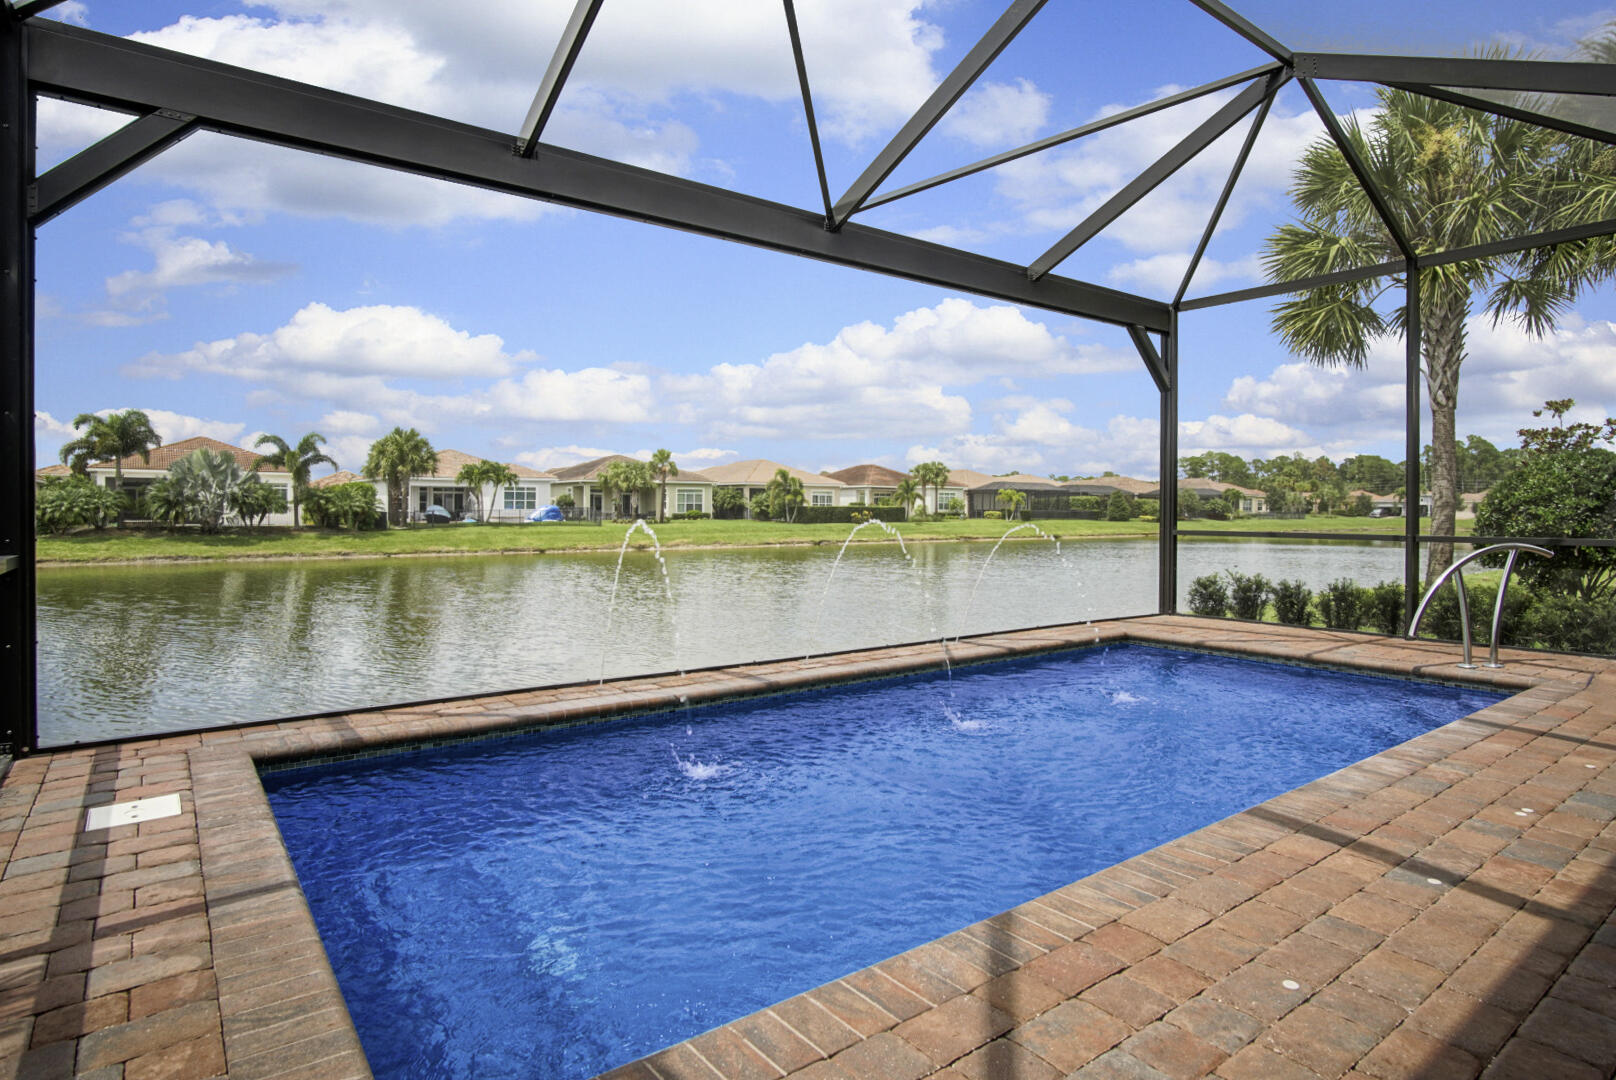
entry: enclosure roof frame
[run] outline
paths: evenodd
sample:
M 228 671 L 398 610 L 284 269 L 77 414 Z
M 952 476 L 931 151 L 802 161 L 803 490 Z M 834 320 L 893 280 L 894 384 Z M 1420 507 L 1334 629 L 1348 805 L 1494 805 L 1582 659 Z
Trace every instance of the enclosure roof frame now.
M 196 131 L 211 131 L 661 226 L 1123 327 L 1160 394 L 1163 504 L 1159 526 L 1159 610 L 1175 609 L 1179 313 L 1374 276 L 1402 274 L 1411 327 L 1418 328 L 1418 277 L 1422 268 L 1616 234 L 1615 219 L 1436 254 L 1413 250 L 1315 82 L 1355 81 L 1395 88 L 1614 144 L 1616 132 L 1549 115 L 1528 99 L 1493 102 L 1483 92 L 1616 97 L 1616 65 L 1569 61 L 1375 55 L 1291 49 L 1222 0 L 1185 0 L 1271 58 L 1271 62 L 889 192 L 880 186 L 1040 11 L 1046 0 L 1009 0 L 1002 13 L 838 201 L 830 197 L 792 0 L 781 0 L 824 207 L 797 207 L 547 144 L 541 139 L 605 0 L 577 0 L 526 114 L 514 131 L 492 130 L 37 17 L 63 0 L 0 0 L 0 661 L 0 685 L 15 687 L 19 707 L 0 726 L 0 755 L 37 750 L 37 654 L 34 631 L 33 268 L 35 229 Z M 1398 261 L 1192 299 L 1185 295 L 1278 88 L 1297 78 L 1401 250 Z M 854 223 L 852 215 L 1244 82 L 1244 88 L 1048 252 L 1025 265 Z M 1253 111 L 1257 113 L 1176 295 L 1159 300 L 1052 273 L 1054 266 Z M 41 95 L 122 111 L 133 117 L 124 128 L 37 176 L 33 149 L 35 102 Z M 1416 334 L 1409 347 L 1410 397 L 1405 439 L 1417 447 Z M 1405 539 L 1410 567 L 1422 538 L 1411 523 Z

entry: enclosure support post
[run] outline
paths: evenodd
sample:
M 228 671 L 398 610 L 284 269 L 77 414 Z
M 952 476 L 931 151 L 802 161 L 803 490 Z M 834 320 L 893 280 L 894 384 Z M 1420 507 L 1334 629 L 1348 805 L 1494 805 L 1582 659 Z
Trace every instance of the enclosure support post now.
M 1422 442 L 1420 432 L 1420 414 L 1422 406 L 1419 266 L 1416 260 L 1410 259 L 1405 262 L 1405 429 L 1404 510 L 1405 529 L 1404 572 L 1404 627 L 1411 626 L 1420 593 L 1420 455 Z
M 1170 330 L 1163 336 L 1162 355 L 1166 378 L 1160 397 L 1160 478 L 1158 504 L 1159 590 L 1158 609 L 1160 614 L 1175 614 L 1177 609 L 1177 523 L 1178 399 L 1178 313 L 1176 309 L 1170 314 Z
M 28 193 L 34 167 L 33 106 L 26 72 L 26 37 L 21 20 L 9 10 L 0 14 L 0 717 L 0 738 L 17 757 L 30 752 L 37 746 L 34 540 L 33 345 L 34 233 L 29 221 Z

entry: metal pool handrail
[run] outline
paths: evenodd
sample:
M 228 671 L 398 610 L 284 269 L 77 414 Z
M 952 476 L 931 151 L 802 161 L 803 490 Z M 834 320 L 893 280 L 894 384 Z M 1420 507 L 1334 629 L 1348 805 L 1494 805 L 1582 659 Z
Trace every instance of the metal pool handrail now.
M 1468 612 L 1468 605 L 1462 570 L 1464 565 L 1482 556 L 1505 550 L 1509 553 L 1497 594 L 1491 630 L 1489 658 L 1484 667 L 1497 669 L 1503 666 L 1498 661 L 1500 627 L 1506 591 L 1518 554 L 1524 550 L 1551 559 L 1553 551 L 1526 542 L 1506 542 L 1488 546 L 1474 551 L 1450 565 L 1433 583 L 1421 601 L 1409 626 L 1406 637 L 1411 640 L 1416 637 L 1420 621 L 1428 605 L 1441 586 L 1451 577 L 1456 578 L 1464 657 L 1461 668 L 1473 669 L 1477 666 L 1472 661 L 1472 643 Z

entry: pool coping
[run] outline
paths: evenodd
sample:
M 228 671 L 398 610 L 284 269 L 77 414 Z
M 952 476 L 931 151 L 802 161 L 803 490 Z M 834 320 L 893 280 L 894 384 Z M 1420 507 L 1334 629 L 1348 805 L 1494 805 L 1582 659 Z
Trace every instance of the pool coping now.
M 1555 991 L 1599 979 L 1616 987 L 1616 927 L 1602 925 L 1616 903 L 1616 662 L 1505 650 L 1506 671 L 1458 671 L 1456 647 L 1360 634 L 1169 616 L 985 635 L 948 645 L 954 664 L 1129 641 L 1514 690 L 1509 699 L 953 934 L 608 1073 L 621 1080 L 799 1075 L 808 1078 L 1112 1075 L 1327 1075 L 1416 1076 L 1438 1066 L 1506 1076 L 1512 1061 L 1552 1057 L 1596 1072 L 1616 1064 L 1616 1016 Z M 372 754 L 425 740 L 477 738 L 934 668 L 942 657 L 937 643 L 861 652 L 148 739 L 21 758 L 0 787 L 0 904 L 18 910 L 0 933 L 0 1075 L 202 1078 L 369 1077 L 369 1071 L 259 781 L 259 766 Z M 173 819 L 81 832 L 85 807 L 178 791 L 185 812 Z M 1610 1025 L 1609 1047 L 1569 1052 L 1548 1035 L 1573 1009 Z M 1507 953 L 1547 985 L 1528 1002 L 1477 981 Z M 1312 1025 L 1359 1033 L 1357 1044 L 1328 1053 L 1292 1031 Z M 1467 1010 L 1503 1038 L 1459 1040 L 1440 1026 Z

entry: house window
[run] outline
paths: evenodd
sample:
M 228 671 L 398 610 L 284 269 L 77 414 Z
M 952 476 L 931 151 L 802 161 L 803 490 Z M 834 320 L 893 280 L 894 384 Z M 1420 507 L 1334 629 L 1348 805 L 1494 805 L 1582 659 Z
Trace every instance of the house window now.
M 833 505 L 833 496 L 831 492 L 811 492 L 811 506 L 823 506 L 828 507 Z
M 693 512 L 702 512 L 704 508 L 703 501 L 703 492 L 699 489 L 677 489 L 675 495 L 675 511 L 679 513 Z
M 532 486 L 507 487 L 503 493 L 504 509 L 511 510 L 532 510 L 536 508 L 536 491 Z

